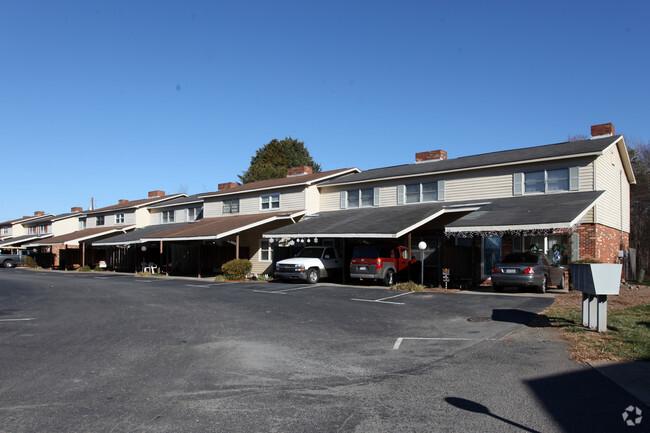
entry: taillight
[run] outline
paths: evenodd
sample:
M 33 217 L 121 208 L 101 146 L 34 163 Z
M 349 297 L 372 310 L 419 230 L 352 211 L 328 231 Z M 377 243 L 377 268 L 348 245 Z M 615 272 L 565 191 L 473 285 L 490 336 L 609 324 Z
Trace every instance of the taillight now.
M 528 268 L 523 271 L 524 274 L 534 274 L 535 272 L 535 270 L 531 267 Z
M 492 273 L 496 274 L 500 273 L 500 272 L 499 268 L 495 267 L 492 268 Z
M 376 269 L 379 270 L 383 268 L 382 258 L 378 258 L 376 262 Z

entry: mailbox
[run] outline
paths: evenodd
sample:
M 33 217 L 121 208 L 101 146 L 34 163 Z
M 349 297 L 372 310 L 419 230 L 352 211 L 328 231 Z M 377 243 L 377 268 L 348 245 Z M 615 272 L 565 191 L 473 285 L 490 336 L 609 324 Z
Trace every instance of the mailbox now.
M 571 279 L 574 289 L 583 292 L 582 297 L 582 319 L 583 325 L 601 332 L 607 331 L 607 295 L 619 295 L 622 268 L 622 264 L 578 263 L 571 263 L 569 266 Z

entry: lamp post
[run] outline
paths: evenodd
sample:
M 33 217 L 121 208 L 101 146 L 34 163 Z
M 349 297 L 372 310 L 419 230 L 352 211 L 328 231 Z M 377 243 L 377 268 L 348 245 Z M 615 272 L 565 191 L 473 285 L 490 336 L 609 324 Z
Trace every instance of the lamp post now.
M 422 241 L 418 243 L 418 247 L 421 253 L 421 284 L 424 285 L 424 251 L 426 250 L 427 246 L 426 242 Z

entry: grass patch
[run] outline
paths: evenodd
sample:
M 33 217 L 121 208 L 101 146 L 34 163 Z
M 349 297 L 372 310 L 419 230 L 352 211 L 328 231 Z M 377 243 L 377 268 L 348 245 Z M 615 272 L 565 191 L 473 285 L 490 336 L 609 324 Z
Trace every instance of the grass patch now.
M 582 313 L 580 307 L 552 306 L 545 313 L 551 326 L 561 328 L 565 337 L 571 342 L 571 359 L 581 362 L 596 360 L 627 361 L 650 361 L 650 303 L 633 306 L 608 309 L 608 330 L 605 334 L 586 329 L 582 325 Z

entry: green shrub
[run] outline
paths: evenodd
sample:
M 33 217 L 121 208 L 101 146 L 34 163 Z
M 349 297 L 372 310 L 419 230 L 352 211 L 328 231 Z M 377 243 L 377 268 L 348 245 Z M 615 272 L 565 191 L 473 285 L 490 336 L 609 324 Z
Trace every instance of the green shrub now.
M 77 272 L 90 272 L 93 270 L 87 265 L 84 266 L 77 269 Z
M 587 263 L 596 264 L 603 263 L 603 262 L 593 259 L 582 259 L 580 260 L 579 260 L 571 262 L 572 263 Z
M 419 292 L 424 290 L 424 286 L 421 285 L 411 281 L 408 282 L 400 283 L 399 283 L 393 286 L 391 289 L 400 291 L 413 292 Z
M 252 268 L 252 263 L 247 259 L 234 259 L 224 264 L 221 268 L 223 272 L 225 277 L 229 280 L 243 280 Z
M 227 279 L 225 275 L 217 275 L 214 281 L 217 282 L 223 282 L 227 281 Z

